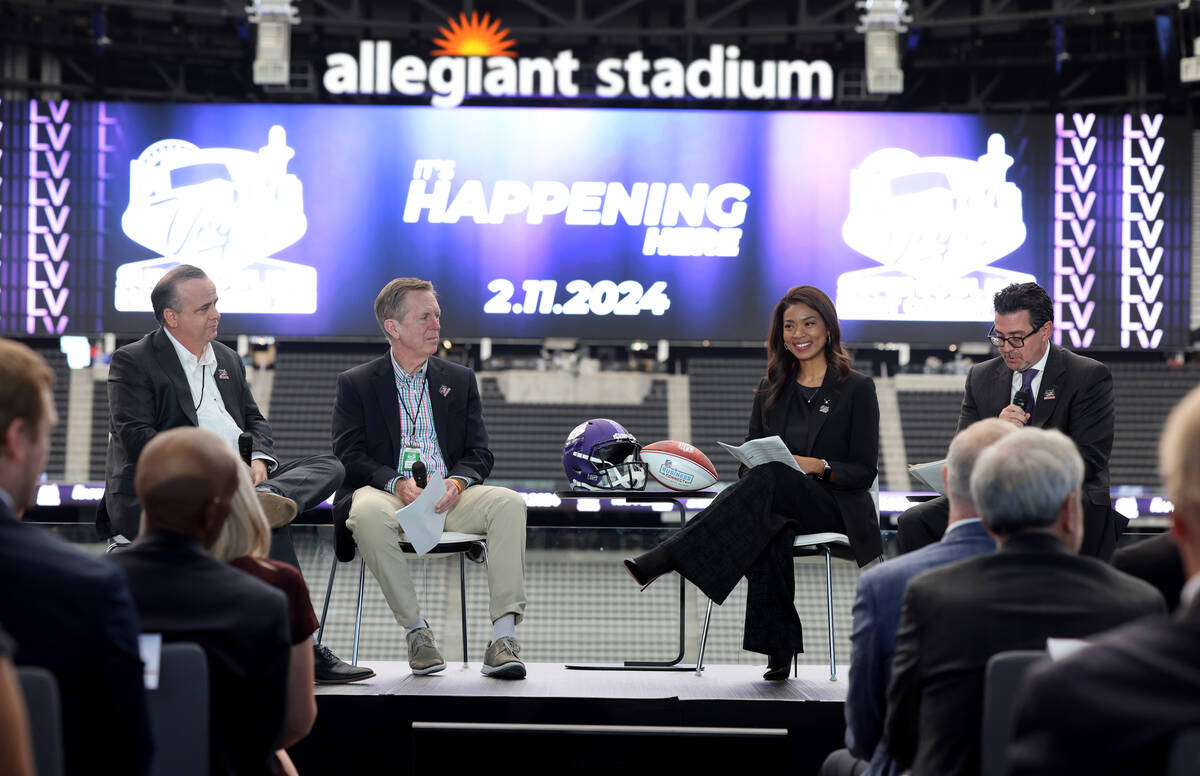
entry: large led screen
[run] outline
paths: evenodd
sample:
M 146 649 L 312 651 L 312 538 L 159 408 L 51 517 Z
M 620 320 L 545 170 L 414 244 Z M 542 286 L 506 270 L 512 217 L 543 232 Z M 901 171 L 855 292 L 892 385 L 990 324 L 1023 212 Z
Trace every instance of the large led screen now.
M 0 104 L 0 330 L 23 333 L 96 332 L 138 333 L 151 329 L 149 290 L 165 270 L 181 262 L 199 264 L 217 281 L 225 333 L 315 337 L 377 335 L 371 304 L 379 288 L 394 276 L 432 279 L 441 294 L 446 336 L 762 340 L 773 303 L 793 284 L 816 284 L 835 299 L 848 341 L 950 342 L 983 338 L 991 317 L 991 294 L 1008 283 L 1036 280 L 1056 299 L 1059 341 L 1075 347 L 1147 349 L 1181 345 L 1187 334 L 1191 141 L 1185 123 L 1153 115 L 1032 117 L 867 113 L 652 111 L 603 109 L 77 103 L 63 101 Z

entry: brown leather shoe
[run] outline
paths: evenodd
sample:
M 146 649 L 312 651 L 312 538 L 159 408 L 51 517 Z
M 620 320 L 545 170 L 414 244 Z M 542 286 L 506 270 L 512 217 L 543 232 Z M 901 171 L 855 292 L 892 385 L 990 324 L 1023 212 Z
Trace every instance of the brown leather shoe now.
M 298 510 L 296 502 L 283 496 L 263 490 L 259 490 L 256 495 L 271 528 L 275 529 L 289 524 L 297 516 Z

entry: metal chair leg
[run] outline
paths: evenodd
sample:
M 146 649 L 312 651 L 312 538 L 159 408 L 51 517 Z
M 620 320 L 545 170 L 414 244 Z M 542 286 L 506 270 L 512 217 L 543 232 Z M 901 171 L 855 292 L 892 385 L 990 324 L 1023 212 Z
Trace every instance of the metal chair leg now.
M 702 630 L 697 662 L 695 672 L 699 676 L 703 669 L 703 662 L 705 650 L 707 634 L 711 618 L 713 606 L 711 598 L 708 602 L 704 624 Z
M 836 681 L 835 642 L 833 611 L 833 603 L 831 569 L 831 554 L 829 548 L 825 547 L 825 554 L 826 575 L 827 587 L 827 603 L 830 669 L 830 681 Z
M 467 622 L 465 586 L 465 571 L 466 553 L 459 553 L 460 565 L 460 595 L 461 599 L 460 604 L 461 615 L 463 668 L 468 668 Z
M 329 578 L 322 611 L 320 619 L 316 642 L 319 646 L 322 642 L 323 634 L 334 582 L 334 579 L 338 562 L 336 555 L 332 562 Z
M 360 558 L 360 573 L 354 635 L 352 665 L 357 666 L 360 638 L 361 620 L 362 616 L 365 573 L 366 568 L 365 561 Z

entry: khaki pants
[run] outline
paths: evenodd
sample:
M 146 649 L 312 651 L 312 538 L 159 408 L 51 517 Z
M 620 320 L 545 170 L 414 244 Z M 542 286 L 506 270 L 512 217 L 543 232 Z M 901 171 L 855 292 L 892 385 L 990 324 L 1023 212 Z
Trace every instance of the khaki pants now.
M 490 617 L 493 622 L 508 613 L 515 614 L 518 623 L 522 620 L 525 607 L 524 572 L 526 509 L 522 497 L 509 489 L 478 484 L 463 491 L 454 507 L 446 515 L 444 530 L 487 535 L 488 573 L 490 596 Z M 403 506 L 397 497 L 371 486 L 365 486 L 355 491 L 347 523 L 354 537 L 364 561 L 378 581 L 397 622 L 405 629 L 416 622 L 421 615 L 414 586 L 407 567 L 407 560 L 398 543 L 399 527 L 395 512 Z

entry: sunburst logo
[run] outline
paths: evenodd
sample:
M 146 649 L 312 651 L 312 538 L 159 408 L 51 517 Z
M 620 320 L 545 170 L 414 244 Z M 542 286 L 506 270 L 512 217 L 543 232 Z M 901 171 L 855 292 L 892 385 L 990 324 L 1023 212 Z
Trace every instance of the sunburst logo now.
M 492 56 L 517 57 L 516 52 L 511 49 L 516 45 L 507 28 L 502 28 L 500 19 L 491 20 L 489 13 L 484 13 L 481 19 L 477 12 L 472 12 L 469 18 L 463 11 L 456 21 L 452 16 L 448 21 L 449 27 L 439 27 L 438 31 L 442 37 L 434 38 L 433 42 L 440 47 L 432 51 L 432 56 L 473 56 L 488 57 Z

